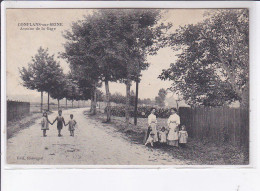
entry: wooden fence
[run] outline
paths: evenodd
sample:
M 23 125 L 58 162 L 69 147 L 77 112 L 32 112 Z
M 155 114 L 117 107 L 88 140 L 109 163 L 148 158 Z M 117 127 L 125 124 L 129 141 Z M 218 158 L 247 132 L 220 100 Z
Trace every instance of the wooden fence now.
M 181 124 L 185 124 L 190 136 L 195 138 L 202 139 L 206 139 L 214 141 L 223 142 L 228 142 L 232 144 L 241 146 L 243 145 L 248 147 L 249 143 L 249 111 L 245 109 L 241 109 L 224 107 L 198 107 L 192 108 L 184 107 L 180 107 L 179 112 L 181 120 Z
M 11 101 L 9 101 L 8 99 L 7 104 L 7 121 L 11 121 L 18 118 L 19 117 L 24 115 L 28 115 L 30 112 L 30 103 L 28 102 Z

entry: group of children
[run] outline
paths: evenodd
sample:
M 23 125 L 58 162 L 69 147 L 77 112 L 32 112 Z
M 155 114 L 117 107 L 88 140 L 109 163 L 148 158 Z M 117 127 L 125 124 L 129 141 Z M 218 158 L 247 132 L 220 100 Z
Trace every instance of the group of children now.
M 61 131 L 63 127 L 63 125 L 65 126 L 69 125 L 68 131 L 69 129 L 70 133 L 70 136 L 74 136 L 74 131 L 77 123 L 73 118 L 73 114 L 70 114 L 70 119 L 67 124 L 66 124 L 64 119 L 62 115 L 62 110 L 59 110 L 58 113 L 58 115 L 52 123 L 49 121 L 48 117 L 47 112 L 45 112 L 43 113 L 43 117 L 41 123 L 41 130 L 43 130 L 43 137 L 46 137 L 46 131 L 49 130 L 49 124 L 53 125 L 57 120 L 57 124 L 58 136 L 61 137 Z
M 182 125 L 181 128 L 181 130 L 175 130 L 178 131 L 178 136 L 176 138 L 176 142 L 177 140 L 180 145 L 180 146 L 185 147 L 186 144 L 188 140 L 188 133 L 187 133 L 185 125 Z M 166 128 L 164 127 L 162 127 L 158 133 L 159 141 L 160 144 L 166 145 L 167 144 L 167 140 L 168 132 Z M 154 137 L 155 135 L 153 131 L 149 130 L 149 127 L 148 129 L 148 137 L 145 143 L 145 145 L 150 144 L 153 148 L 154 142 Z

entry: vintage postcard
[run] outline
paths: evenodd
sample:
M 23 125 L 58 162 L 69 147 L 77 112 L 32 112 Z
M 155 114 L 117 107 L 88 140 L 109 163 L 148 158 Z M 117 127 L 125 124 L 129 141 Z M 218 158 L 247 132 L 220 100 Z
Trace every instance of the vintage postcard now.
M 249 12 L 249 8 L 189 9 L 141 9 L 130 8 L 125 9 L 47 8 L 43 9 L 10 8 L 6 10 L 6 78 L 6 164 L 11 165 L 158 165 L 250 165 L 249 148 Z

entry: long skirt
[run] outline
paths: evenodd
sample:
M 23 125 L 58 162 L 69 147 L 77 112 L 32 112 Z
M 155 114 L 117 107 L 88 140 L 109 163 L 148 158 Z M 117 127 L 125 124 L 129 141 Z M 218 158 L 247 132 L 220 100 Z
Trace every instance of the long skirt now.
M 41 130 L 49 130 L 49 127 L 46 125 L 45 125 L 41 127 Z
M 167 143 L 168 145 L 178 147 L 178 140 L 167 140 Z
M 149 126 L 147 130 L 146 132 L 145 130 L 145 134 L 143 143 L 145 144 L 149 136 L 151 131 L 151 127 Z
M 158 134 L 157 130 L 156 125 L 157 124 L 153 123 L 151 125 L 151 131 L 152 131 L 154 135 L 153 140 L 153 142 L 158 142 L 159 141 Z
M 167 141 L 168 145 L 174 146 L 178 147 L 178 138 L 179 140 L 178 135 L 178 129 L 176 125 L 174 124 L 170 124 L 170 128 L 169 126 L 170 129 L 167 137 Z
M 47 121 L 43 126 L 42 124 L 41 130 L 49 130 L 49 126 Z

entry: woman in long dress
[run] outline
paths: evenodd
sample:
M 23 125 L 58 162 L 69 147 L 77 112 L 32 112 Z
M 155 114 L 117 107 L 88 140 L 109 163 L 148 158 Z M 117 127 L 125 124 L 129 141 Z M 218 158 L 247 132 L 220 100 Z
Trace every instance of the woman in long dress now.
M 157 120 L 155 114 L 155 110 L 154 107 L 151 111 L 151 113 L 148 117 L 148 124 L 150 128 L 147 133 L 149 133 L 147 136 L 149 136 L 150 132 L 151 133 L 154 134 L 153 137 L 153 142 L 158 142 L 158 138 L 157 127 Z
M 167 125 L 168 123 L 169 132 L 167 137 L 167 141 L 168 145 L 174 146 L 178 147 L 178 141 L 179 137 L 178 133 L 179 131 L 178 126 L 180 123 L 180 118 L 178 114 L 176 113 L 176 109 L 174 108 L 171 109 L 171 114 L 169 118 L 168 117 Z

